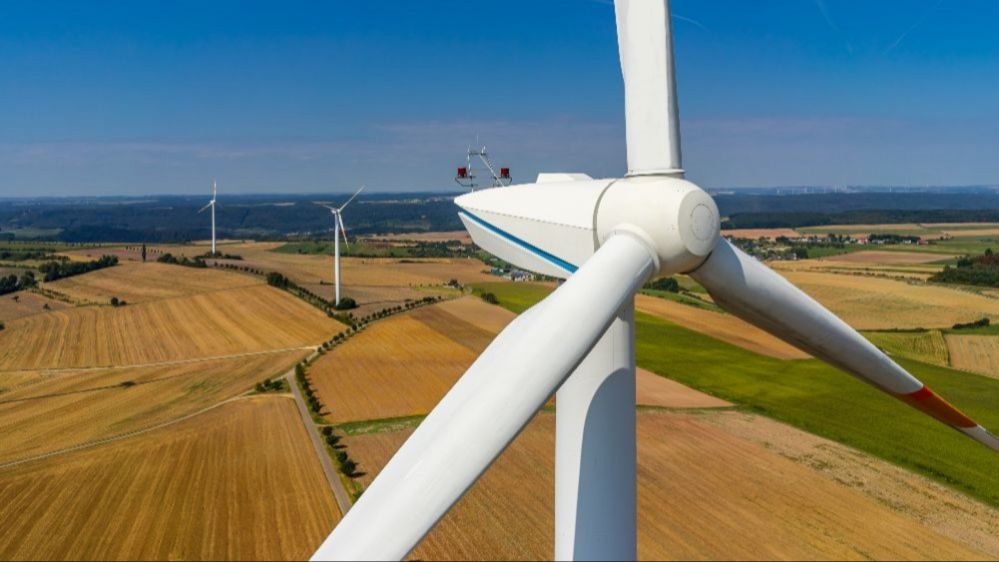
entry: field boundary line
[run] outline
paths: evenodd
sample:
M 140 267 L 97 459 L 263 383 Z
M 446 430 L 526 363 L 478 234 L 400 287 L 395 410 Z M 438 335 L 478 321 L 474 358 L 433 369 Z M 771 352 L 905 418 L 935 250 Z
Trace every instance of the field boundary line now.
M 233 359 L 263 355 L 284 353 L 294 351 L 314 351 L 321 344 L 308 346 L 301 346 L 224 355 L 172 360 L 139 364 L 104 366 L 27 369 L 20 369 L 0 370 L 0 374 L 9 373 L 39 373 L 47 375 L 55 375 L 67 373 L 76 373 L 111 370 L 132 369 L 177 365 Z

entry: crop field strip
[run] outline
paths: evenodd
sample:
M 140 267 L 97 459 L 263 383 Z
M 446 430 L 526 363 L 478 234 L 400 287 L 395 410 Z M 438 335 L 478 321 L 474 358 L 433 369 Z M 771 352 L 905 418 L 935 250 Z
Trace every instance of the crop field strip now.
M 242 288 L 114 308 L 106 307 L 81 307 L 56 311 L 11 321 L 0 335 L 0 371 L 133 365 L 314 345 L 340 330 L 342 326 L 302 301 L 270 286 Z
M 638 415 L 639 559 L 755 559 L 980 558 L 986 557 L 844 486 L 756 444 L 732 436 L 703 421 L 711 415 L 640 411 Z M 415 559 L 542 559 L 552 553 L 553 513 L 554 415 L 542 412 L 412 553 Z M 357 435 L 346 438 L 348 450 L 361 461 L 364 482 L 370 482 L 412 430 Z
M 969 370 L 952 364 L 948 348 L 948 344 L 940 330 L 929 330 L 912 332 L 898 331 L 866 332 L 864 336 L 890 356 L 905 358 L 941 366 L 951 366 L 964 370 Z
M 188 421 L 136 438 L 0 471 L 0 520 L 4 521 L 4 540 L 0 542 L 0 559 L 307 559 L 336 522 L 337 512 L 291 398 L 265 395 L 235 400 Z
M 170 366 L 99 370 L 45 377 L 45 384 L 24 385 L 0 394 L 0 427 L 4 427 L 4 438 L 0 445 L 0 465 L 137 431 L 183 417 L 245 392 L 266 377 L 275 377 L 308 353 L 300 350 L 244 358 L 219 360 Z M 17 377 L 3 372 L 0 376 L 0 386 Z
M 131 304 L 147 301 L 168 299 L 198 294 L 261 285 L 265 282 L 261 279 L 215 269 L 179 268 L 180 266 L 157 263 L 126 263 L 114 267 L 63 279 L 44 285 L 49 289 L 57 291 L 78 302 L 107 303 L 112 296 L 122 299 Z
M 945 337 L 951 361 L 953 367 L 963 370 L 978 373 L 999 380 L 999 335 L 960 335 L 949 332 Z
M 920 473 L 999 508 L 999 473 L 995 469 L 994 453 L 935 421 L 816 359 L 781 361 L 745 350 L 650 315 L 637 313 L 637 365 L 699 390 L 804 430 L 847 445 Z M 898 361 L 942 396 L 987 427 L 999 427 L 999 381 L 982 376 L 905 359 Z M 551 292 L 549 287 L 520 283 L 479 285 L 476 290 L 494 292 L 502 305 L 519 313 Z
M 948 328 L 957 323 L 977 320 L 983 316 L 999 317 L 999 300 L 957 289 L 936 285 L 912 284 L 884 278 L 841 275 L 829 273 L 798 271 L 780 271 L 788 280 L 827 307 L 857 329 L 874 330 L 905 328 Z

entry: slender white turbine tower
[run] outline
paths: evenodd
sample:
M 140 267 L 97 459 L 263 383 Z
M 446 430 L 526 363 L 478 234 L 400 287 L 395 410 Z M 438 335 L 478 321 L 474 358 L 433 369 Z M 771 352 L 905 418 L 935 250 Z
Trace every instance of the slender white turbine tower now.
M 211 191 L 212 197 L 208 204 L 207 204 L 197 212 L 200 213 L 209 208 L 211 208 L 211 252 L 212 256 L 216 256 L 216 219 L 215 214 L 216 210 L 217 188 L 216 182 L 213 178 Z
M 340 261 L 339 238 L 341 234 L 348 249 L 349 245 L 346 234 L 346 230 L 342 218 L 342 211 L 366 187 L 362 185 L 348 200 L 339 207 L 335 207 L 327 205 L 320 205 L 330 210 L 334 226 L 334 281 L 335 289 L 334 306 L 339 306 L 340 300 Z
M 688 273 L 726 310 L 918 409 L 998 452 L 999 439 L 943 400 L 840 319 L 769 268 L 721 238 L 719 211 L 710 196 L 685 178 L 681 163 L 679 125 L 668 0 L 615 0 L 617 30 L 624 83 L 628 174 L 624 178 L 594 180 L 583 174 L 541 174 L 535 184 L 475 191 L 457 198 L 461 218 L 478 246 L 520 267 L 567 280 L 548 297 L 516 318 L 490 345 L 408 439 L 314 555 L 314 559 L 402 559 L 489 466 L 556 391 L 555 558 L 564 559 L 632 560 L 636 559 L 635 400 L 634 293 L 652 276 Z

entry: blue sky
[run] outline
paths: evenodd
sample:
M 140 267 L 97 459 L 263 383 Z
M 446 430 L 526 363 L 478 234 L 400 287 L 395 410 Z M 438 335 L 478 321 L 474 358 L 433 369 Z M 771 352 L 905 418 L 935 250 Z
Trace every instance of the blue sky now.
M 0 2 L 0 196 L 174 193 L 206 192 L 211 177 L 218 177 L 222 190 L 245 192 L 341 191 L 364 182 L 373 190 L 451 189 L 454 168 L 477 135 L 518 180 L 529 180 L 539 171 L 583 171 L 595 176 L 616 176 L 625 172 L 622 92 L 611 1 L 578 0 L 186 2 L 101 2 Z M 864 184 L 942 185 L 999 183 L 999 7 L 996 0 L 673 0 L 685 164 L 690 178 L 706 187 Z

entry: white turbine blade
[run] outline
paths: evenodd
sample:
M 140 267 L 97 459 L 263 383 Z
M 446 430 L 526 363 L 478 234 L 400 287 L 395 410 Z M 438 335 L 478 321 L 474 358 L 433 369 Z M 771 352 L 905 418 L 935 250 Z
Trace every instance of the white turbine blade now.
M 212 206 L 212 202 L 210 202 L 207 204 L 198 211 L 197 213 L 200 213 L 206 210 Z
M 402 559 L 479 477 L 516 436 L 599 340 L 620 308 L 647 279 L 655 267 L 653 258 L 645 243 L 628 233 L 612 236 L 573 276 L 542 302 L 518 317 L 499 335 L 414 432 L 314 555 L 313 560 L 395 560 Z
M 690 275 L 705 287 L 716 303 L 735 315 L 765 330 L 795 346 L 847 372 L 999 452 L 999 439 L 934 393 L 842 320 L 771 269 L 722 239 L 707 261 Z
M 669 0 L 615 0 L 615 4 L 620 60 L 624 81 L 628 175 L 667 174 L 682 174 L 678 109 L 669 4 Z
M 338 210 L 342 211 L 348 204 L 352 201 L 364 190 L 366 186 L 362 185 L 347 201 L 340 206 Z
M 346 232 L 346 228 L 343 222 L 341 213 L 335 213 L 336 219 L 339 223 L 341 233 L 347 249 L 349 249 L 349 244 Z

